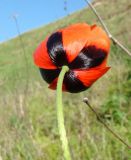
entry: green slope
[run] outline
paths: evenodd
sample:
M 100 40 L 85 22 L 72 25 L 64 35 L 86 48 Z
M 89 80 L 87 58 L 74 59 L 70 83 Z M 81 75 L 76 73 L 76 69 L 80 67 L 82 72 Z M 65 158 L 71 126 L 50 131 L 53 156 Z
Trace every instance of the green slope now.
M 22 39 L 25 47 L 25 54 L 20 43 L 19 37 L 11 40 L 4 43 L 0 44 L 0 124 L 0 155 L 3 160 L 58 160 L 62 159 L 62 151 L 58 133 L 55 106 L 56 95 L 55 91 L 49 90 L 47 84 L 42 79 L 37 68 L 33 63 L 32 54 L 39 43 L 48 35 L 52 32 L 67 25 L 79 22 L 86 22 L 90 24 L 98 23 L 99 24 L 97 19 L 89 8 L 84 9 L 55 22 L 29 32 L 22 35 Z M 127 142 L 131 144 L 131 80 L 131 58 L 116 46 L 112 44 L 108 63 L 111 68 L 107 74 L 99 80 L 88 90 L 79 94 L 64 93 L 64 107 L 67 133 L 73 156 L 75 160 L 130 160 L 131 152 L 108 132 L 99 123 L 91 112 L 82 102 L 83 97 L 88 97 L 91 103 L 99 113 L 105 122 L 124 138 Z M 95 3 L 96 8 L 100 13 L 112 34 L 131 50 L 131 28 L 130 30 L 131 22 L 131 0 L 100 0 Z

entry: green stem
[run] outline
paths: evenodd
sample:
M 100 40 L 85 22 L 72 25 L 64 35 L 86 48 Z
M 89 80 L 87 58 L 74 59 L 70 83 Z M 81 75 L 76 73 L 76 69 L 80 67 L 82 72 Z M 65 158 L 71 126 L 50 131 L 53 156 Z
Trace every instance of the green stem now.
M 62 97 L 62 86 L 64 77 L 66 72 L 68 72 L 69 68 L 67 66 L 63 66 L 58 78 L 57 87 L 57 113 L 58 125 L 60 137 L 62 143 L 63 153 L 64 151 L 64 156 L 65 160 L 71 160 L 71 157 L 69 149 L 68 142 L 66 135 L 66 132 L 64 124 L 64 117 L 63 112 Z

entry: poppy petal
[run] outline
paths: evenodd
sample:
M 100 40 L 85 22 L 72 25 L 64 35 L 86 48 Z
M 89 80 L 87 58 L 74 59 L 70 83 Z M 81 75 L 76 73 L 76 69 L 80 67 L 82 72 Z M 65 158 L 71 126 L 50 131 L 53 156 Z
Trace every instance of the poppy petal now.
M 70 71 L 66 73 L 64 79 L 64 83 L 67 91 L 71 92 L 72 93 L 77 93 L 85 90 L 89 87 L 87 87 L 78 79 L 73 71 Z
M 79 53 L 82 49 L 86 43 L 88 38 L 88 35 L 91 29 L 90 30 L 90 26 L 85 23 L 80 23 L 82 24 L 78 24 L 72 25 L 68 27 L 63 29 L 62 31 L 63 45 L 66 51 L 66 53 L 68 61 L 69 62 L 73 61 L 75 58 Z
M 55 90 L 56 90 L 58 78 L 54 79 L 53 81 L 49 86 L 50 89 Z M 62 91 L 66 91 L 66 88 L 64 82 L 62 85 Z
M 110 68 L 111 67 L 100 68 L 102 67 L 96 67 L 94 68 L 93 68 L 85 70 L 76 70 L 73 72 L 77 75 L 76 76 L 85 86 L 89 87 L 98 79 L 107 72 Z
M 48 38 L 47 43 L 47 47 L 48 53 L 52 61 L 57 67 L 61 67 L 63 65 L 68 65 L 68 63 L 65 50 L 64 49 L 62 39 L 62 33 L 60 32 L 56 32 L 54 33 Z
M 90 46 L 96 46 L 96 48 L 101 49 L 102 49 L 107 52 L 107 54 L 109 53 L 110 45 L 110 40 L 106 33 L 101 27 L 95 25 L 91 26 L 91 31 L 89 36 L 88 34 L 88 40 L 86 46 L 92 45 Z
M 59 76 L 60 70 L 61 69 L 52 69 L 54 70 L 50 69 L 51 70 L 47 69 L 40 68 L 39 67 L 42 78 L 48 83 L 51 83 L 55 78 Z
M 84 47 L 80 53 L 69 65 L 70 68 L 73 69 L 85 69 L 95 67 L 99 65 L 103 62 L 107 55 L 106 51 L 103 50 L 95 47 L 96 46 L 87 46 L 89 47 Z
M 39 68 L 50 69 L 56 69 L 57 68 L 53 63 L 51 60 L 51 57 L 50 59 L 49 55 L 47 51 L 46 42 L 48 40 L 46 40 L 42 42 L 37 48 L 33 56 L 34 56 L 34 62 Z

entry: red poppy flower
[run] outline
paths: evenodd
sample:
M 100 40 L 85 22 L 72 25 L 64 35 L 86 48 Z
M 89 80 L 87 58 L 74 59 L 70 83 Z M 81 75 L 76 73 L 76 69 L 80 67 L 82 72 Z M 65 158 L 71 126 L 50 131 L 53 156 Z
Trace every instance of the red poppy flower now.
M 83 91 L 90 87 L 95 81 L 108 71 L 110 67 L 106 67 L 106 63 L 109 51 L 110 45 L 110 41 L 108 37 L 104 31 L 99 27 L 95 25 L 91 26 L 85 23 L 81 23 L 79 24 L 75 24 L 63 29 L 59 30 L 48 37 L 39 45 L 34 54 L 34 60 L 35 64 L 39 67 L 41 75 L 46 82 L 50 84 L 48 88 L 56 89 L 57 79 L 63 65 L 67 65 L 69 67 L 69 71 L 65 75 L 63 83 L 63 91 L 66 91 L 74 93 Z

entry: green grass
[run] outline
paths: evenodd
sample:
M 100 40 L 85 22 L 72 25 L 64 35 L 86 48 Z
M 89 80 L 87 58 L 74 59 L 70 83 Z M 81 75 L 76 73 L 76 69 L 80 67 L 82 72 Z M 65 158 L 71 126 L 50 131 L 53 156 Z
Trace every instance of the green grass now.
M 23 52 L 22 48 L 20 44 L 19 37 L 11 40 L 4 43 L 0 44 L 0 155 L 2 160 L 63 160 L 61 145 L 59 138 L 56 114 L 56 92 L 48 89 L 48 85 L 43 81 L 37 68 L 33 63 L 32 54 L 39 43 L 48 35 L 52 32 L 67 25 L 79 22 L 86 22 L 90 24 L 96 23 L 99 24 L 93 13 L 87 8 L 84 9 L 62 19 L 24 34 L 22 36 L 26 52 L 26 57 Z M 131 160 L 131 151 L 112 136 L 96 119 L 94 115 L 82 101 L 84 96 L 88 97 L 90 102 L 106 123 L 126 141 L 131 145 L 131 63 L 130 57 L 116 46 L 112 44 L 108 63 L 111 68 L 107 74 L 99 80 L 87 91 L 77 94 L 64 93 L 63 98 L 64 103 L 65 123 L 72 155 L 74 160 Z M 108 1 L 100 0 L 96 8 L 100 13 L 111 32 L 126 46 L 131 50 L 130 40 L 131 42 L 131 32 L 130 28 L 131 24 L 131 20 L 129 16 L 131 12 L 130 8 L 131 4 L 129 0 L 112 0 Z M 25 57 L 29 62 L 26 66 Z

